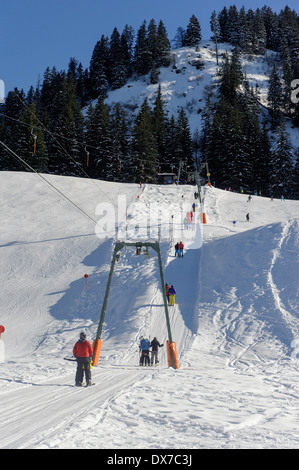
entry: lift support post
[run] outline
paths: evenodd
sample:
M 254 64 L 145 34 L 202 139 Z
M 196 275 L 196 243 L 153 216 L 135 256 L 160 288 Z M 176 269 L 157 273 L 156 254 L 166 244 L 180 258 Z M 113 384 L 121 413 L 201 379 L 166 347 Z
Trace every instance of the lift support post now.
M 165 290 L 165 286 L 161 254 L 159 242 L 124 242 L 116 241 L 112 259 L 111 266 L 104 298 L 97 332 L 94 344 L 93 365 L 97 365 L 98 363 L 102 343 L 101 339 L 102 329 L 105 317 L 112 281 L 116 260 L 117 254 L 125 247 L 136 247 L 134 248 L 151 247 L 157 252 L 158 260 L 162 292 L 163 297 L 168 337 L 167 345 L 168 349 L 168 359 L 169 365 L 175 369 L 179 368 L 176 349 L 176 346 L 172 339 L 167 300 Z

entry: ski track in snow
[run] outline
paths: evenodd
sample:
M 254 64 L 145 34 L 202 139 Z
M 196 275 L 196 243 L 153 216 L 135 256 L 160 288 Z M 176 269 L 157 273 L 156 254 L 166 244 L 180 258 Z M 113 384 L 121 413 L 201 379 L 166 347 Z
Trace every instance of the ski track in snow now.
M 246 196 L 205 187 L 204 206 L 208 224 L 202 227 L 203 248 L 192 249 L 189 241 L 183 260 L 175 258 L 173 246 L 177 239 L 177 232 L 170 230 L 168 239 L 162 239 L 161 245 L 165 282 L 173 283 L 177 290 L 176 307 L 169 307 L 172 334 L 178 348 L 180 369 L 168 368 L 165 347 L 160 350 L 159 367 L 138 368 L 138 344 L 140 335 L 155 336 L 165 344 L 167 333 L 156 253 L 147 259 L 130 248 L 124 249 L 116 266 L 103 329 L 103 344 L 99 366 L 91 371 L 95 386 L 82 389 L 73 387 L 76 364 L 62 360 L 69 355 L 82 327 L 92 339 L 95 334 L 109 271 L 113 245 L 113 239 L 99 240 L 76 213 L 43 188 L 34 175 L 6 173 L 1 186 L 0 197 L 6 202 L 0 212 L 8 230 L 0 236 L 2 267 L 1 323 L 7 328 L 3 336 L 7 352 L 6 362 L 0 365 L 0 391 L 1 401 L 0 448 L 115 448 L 182 449 L 205 448 L 298 448 L 298 363 L 293 357 L 292 341 L 298 337 L 298 231 L 299 207 L 297 201 L 273 202 L 257 196 L 248 205 Z M 167 228 L 172 215 L 192 205 L 194 186 L 146 186 L 142 193 L 139 186 L 97 182 L 102 185 L 101 201 L 105 192 L 115 201 L 122 190 L 126 191 L 129 206 L 126 233 L 128 239 L 136 237 L 136 226 L 147 227 L 149 211 L 156 218 L 150 234 L 153 239 Z M 98 201 L 97 189 L 86 180 L 52 177 L 54 182 L 79 199 L 92 216 Z M 23 198 L 17 199 L 7 191 L 9 186 L 18 188 Z M 40 197 L 47 197 L 49 212 L 45 215 Z M 87 291 L 83 274 L 89 273 Z M 249 209 L 251 217 L 249 224 L 244 218 Z

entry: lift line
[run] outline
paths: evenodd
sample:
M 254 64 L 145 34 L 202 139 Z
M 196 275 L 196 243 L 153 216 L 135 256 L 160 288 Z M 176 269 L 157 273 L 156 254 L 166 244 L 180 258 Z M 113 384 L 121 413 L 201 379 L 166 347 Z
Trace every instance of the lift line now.
M 156 251 L 158 258 L 160 277 L 162 290 L 168 335 L 167 345 L 168 363 L 169 366 L 175 369 L 179 368 L 176 345 L 172 338 L 167 301 L 165 290 L 165 286 L 161 254 L 159 242 L 132 242 L 116 241 L 112 259 L 111 266 L 104 298 L 98 327 L 95 341 L 94 342 L 93 365 L 97 367 L 102 345 L 101 335 L 107 307 L 112 280 L 116 261 L 119 256 L 118 253 L 125 247 L 135 247 L 136 249 L 144 247 L 148 250 L 149 247 Z

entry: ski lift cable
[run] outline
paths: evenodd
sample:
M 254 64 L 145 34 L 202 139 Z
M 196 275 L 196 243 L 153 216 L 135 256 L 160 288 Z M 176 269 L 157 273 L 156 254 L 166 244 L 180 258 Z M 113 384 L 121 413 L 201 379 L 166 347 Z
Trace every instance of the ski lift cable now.
M 88 174 L 76 161 L 67 151 L 50 131 L 39 118 L 27 105 L 24 101 L 14 89 L 13 92 L 16 95 L 19 100 L 27 110 L 40 124 L 45 131 L 48 132 L 51 137 L 55 140 L 58 145 L 62 150 L 75 164 L 83 172 L 86 177 L 90 179 L 97 188 L 114 204 L 114 202 L 106 192 L 101 188 L 97 184 L 95 180 L 91 178 Z
M 57 188 L 43 176 L 39 173 L 26 162 L 11 149 L 5 144 L 1 141 L 0 140 L 0 145 L 10 153 L 14 158 L 20 162 L 22 166 L 28 169 L 36 174 L 46 183 L 51 187 L 70 203 L 78 210 L 94 223 L 99 226 L 105 231 L 108 231 L 96 221 L 88 214 L 74 202 L 60 190 Z
M 66 141 L 72 142 L 74 140 L 59 134 L 49 131 L 46 127 L 42 127 L 34 125 L 35 130 L 36 129 L 43 130 L 48 133 L 49 133 L 52 138 L 55 137 L 62 139 Z M 6 119 L 12 120 L 13 121 L 18 122 L 23 125 L 32 128 L 32 125 L 25 122 L 19 119 L 15 118 L 12 117 L 0 112 L 0 116 L 2 116 Z M 76 141 L 78 145 L 84 147 L 85 152 L 87 148 L 96 150 L 99 149 L 99 146 L 95 146 L 87 143 L 85 142 Z M 152 159 L 144 157 L 140 157 L 134 156 L 134 160 L 142 161 L 147 162 L 145 161 L 152 162 Z M 164 160 L 160 162 L 159 163 L 160 166 L 165 164 L 174 165 L 172 160 Z M 68 155 L 67 150 L 63 149 L 67 155 Z M 77 162 L 75 162 L 80 168 L 83 171 L 80 165 L 79 166 Z M 86 176 L 90 177 L 87 173 Z M 157 162 L 154 163 L 158 164 Z M 70 158 L 72 158 L 71 155 Z M 124 158 L 123 161 L 125 160 Z

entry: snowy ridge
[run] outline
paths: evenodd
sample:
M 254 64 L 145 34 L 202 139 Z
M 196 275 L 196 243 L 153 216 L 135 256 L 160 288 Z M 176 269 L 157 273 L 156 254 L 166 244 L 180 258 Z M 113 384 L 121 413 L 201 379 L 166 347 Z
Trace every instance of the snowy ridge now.
M 177 241 L 175 230 L 161 242 L 165 281 L 174 284 L 177 290 L 176 306 L 169 308 L 173 339 L 177 343 L 180 369 L 168 368 L 165 348 L 160 349 L 160 367 L 138 368 L 138 344 L 140 335 L 155 336 L 165 344 L 167 334 L 157 260 L 153 251 L 149 259 L 129 248 L 123 250 L 116 267 L 103 330 L 103 344 L 99 366 L 91 371 L 95 387 L 79 390 L 73 387 L 76 364 L 62 359 L 70 355 L 81 330 L 85 329 L 89 339 L 94 339 L 107 281 L 114 242 L 113 238 L 97 238 L 93 224 L 34 174 L 6 172 L 0 174 L 0 191 L 2 228 L 0 236 L 1 269 L 0 323 L 6 327 L 1 339 L 5 345 L 5 362 L 0 364 L 0 394 L 2 406 L 0 429 L 0 448 L 161 448 L 299 448 L 298 419 L 298 311 L 299 245 L 298 235 L 299 201 L 281 201 L 255 196 L 249 204 L 246 196 L 209 188 L 204 190 L 204 209 L 208 223 L 200 228 L 202 248 L 196 248 L 189 242 L 183 259 L 174 258 L 173 244 Z M 126 225 L 128 239 L 135 239 L 137 226 L 148 226 L 149 212 L 155 215 L 150 238 L 154 237 L 184 205 L 192 207 L 194 190 L 193 186 L 146 186 L 143 192 L 138 186 L 47 175 L 53 184 L 97 221 L 97 204 L 105 202 L 115 207 L 119 196 L 126 196 L 128 211 Z M 149 433 L 150 425 L 155 425 L 155 433 Z M 87 290 L 84 277 L 88 273 Z M 250 222 L 244 217 L 249 211 Z
M 173 64 L 166 68 L 162 66 L 159 70 L 159 84 L 150 84 L 150 74 L 143 76 L 138 79 L 130 79 L 126 85 L 121 88 L 109 91 L 105 102 L 112 107 L 119 102 L 128 112 L 135 119 L 145 99 L 148 100 L 149 105 L 154 106 L 159 85 L 161 86 L 161 92 L 169 118 L 173 115 L 177 117 L 179 110 L 183 107 L 189 121 L 192 136 L 196 130 L 200 131 L 202 126 L 202 112 L 205 106 L 206 94 L 206 87 L 216 86 L 218 79 L 217 74 L 222 63 L 223 54 L 232 52 L 233 46 L 227 42 L 218 44 L 219 65 L 218 66 L 214 41 L 202 40 L 197 48 L 187 47 L 171 51 Z M 268 103 L 268 95 L 269 79 L 274 62 L 278 63 L 279 54 L 271 50 L 266 50 L 264 55 L 241 54 L 241 63 L 243 72 L 250 86 L 258 90 L 258 99 L 263 109 L 267 109 Z M 299 147 L 299 138 L 297 129 L 294 129 L 290 120 L 286 120 L 285 124 L 294 148 Z

